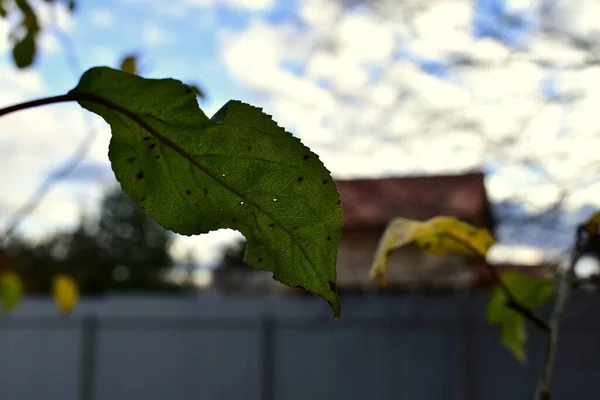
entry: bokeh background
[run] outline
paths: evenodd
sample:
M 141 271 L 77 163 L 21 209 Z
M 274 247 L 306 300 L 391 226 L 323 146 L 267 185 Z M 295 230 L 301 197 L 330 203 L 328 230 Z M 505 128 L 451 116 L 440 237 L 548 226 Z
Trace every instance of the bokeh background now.
M 482 185 L 460 187 L 463 196 L 484 196 L 480 215 L 491 213 L 496 241 L 489 260 L 522 269 L 529 266 L 535 275 L 566 262 L 575 227 L 600 207 L 600 129 L 596 122 L 600 97 L 600 1 L 523 0 L 136 0 L 76 1 L 72 11 L 67 1 L 30 1 L 41 25 L 35 62 L 25 69 L 16 68 L 11 52 L 22 16 L 14 11 L 0 22 L 0 106 L 66 92 L 75 86 L 82 72 L 97 64 L 118 68 L 126 56 L 134 56 L 139 74 L 149 78 L 173 77 L 200 87 L 199 105 L 209 117 L 231 98 L 258 105 L 318 154 L 335 179 L 359 193 L 354 181 L 396 179 L 400 188 L 408 178 L 425 179 L 413 190 L 430 192 L 440 176 L 482 176 Z M 183 332 L 143 339 L 137 331 L 118 347 L 101 330 L 110 328 L 110 318 L 123 318 L 113 325 L 123 327 L 140 311 L 162 329 L 201 329 L 202 322 L 164 322 L 177 316 L 187 321 L 215 317 L 211 304 L 232 320 L 249 317 L 263 324 L 243 340 L 269 342 L 282 330 L 280 354 L 271 348 L 242 359 L 247 364 L 230 379 L 242 379 L 259 359 L 303 365 L 286 380 L 267 361 L 266 374 L 247 380 L 259 397 L 239 392 L 209 398 L 297 398 L 281 389 L 303 383 L 299 377 L 311 368 L 302 351 L 288 350 L 297 342 L 300 349 L 325 349 L 338 342 L 340 358 L 360 343 L 371 343 L 380 353 L 372 359 L 367 347 L 350 355 L 344 364 L 356 366 L 350 373 L 332 361 L 323 371 L 345 382 L 360 378 L 362 368 L 381 366 L 380 374 L 352 394 L 366 396 L 374 386 L 384 391 L 377 398 L 399 398 L 388 354 L 401 348 L 440 348 L 427 356 L 443 363 L 429 375 L 402 383 L 424 386 L 427 380 L 464 383 L 431 392 L 413 391 L 410 398 L 499 398 L 534 395 L 529 386 L 502 393 L 502 381 L 473 375 L 478 362 L 460 352 L 456 340 L 485 331 L 489 339 L 472 339 L 470 354 L 486 354 L 488 365 L 511 375 L 513 363 L 483 322 L 484 301 L 444 294 L 467 308 L 441 308 L 445 298 L 402 289 L 405 297 L 381 297 L 364 304 L 355 299 L 349 307 L 351 335 L 342 337 L 323 319 L 311 323 L 334 330 L 321 336 L 299 337 L 282 321 L 279 332 L 272 324 L 288 312 L 303 317 L 327 315 L 327 311 L 302 296 L 270 302 L 261 298 L 247 301 L 221 296 L 244 292 L 263 294 L 277 291 L 266 274 L 250 274 L 240 260 L 244 251 L 241 234 L 228 230 L 188 238 L 163 231 L 120 191 L 106 155 L 111 134 L 103 120 L 69 103 L 18 112 L 0 119 L 0 182 L 0 233 L 3 243 L 1 268 L 16 268 L 23 274 L 29 297 L 16 313 L 25 319 L 8 323 L 8 342 L 28 349 L 33 341 L 24 332 L 40 320 L 76 335 L 55 337 L 37 350 L 43 357 L 15 369 L 1 367 L 15 382 L 28 379 L 32 368 L 49 368 L 56 354 L 69 354 L 74 364 L 62 368 L 74 376 L 55 375 L 76 389 L 64 398 L 115 399 L 133 394 L 150 396 L 141 389 L 149 374 L 133 379 L 133 392 L 118 392 L 114 375 L 99 376 L 87 357 L 102 348 L 113 358 L 99 362 L 106 374 L 118 364 L 137 365 L 149 362 L 118 358 L 136 343 L 149 355 L 163 343 L 187 343 L 186 347 L 154 355 L 187 380 L 193 366 L 207 372 L 214 362 L 185 351 L 195 345 L 227 349 L 249 325 L 238 325 L 224 345 L 205 329 L 206 341 L 188 338 Z M 84 296 L 71 321 L 55 322 L 48 294 L 52 275 L 65 272 L 76 278 Z M 325 385 L 316 371 L 308 388 L 295 394 L 318 399 L 340 390 L 336 384 Z M 600 372 L 591 360 L 570 366 L 583 383 Z M 565 341 L 574 346 L 597 332 L 587 325 Z M 361 337 L 368 314 L 385 333 Z M 177 386 L 181 400 L 199 392 L 174 379 L 163 384 Z M 33 399 L 34 392 L 13 388 L 0 398 Z M 450 331 L 437 336 L 427 321 L 431 317 Z M 50 377 L 35 381 L 57 395 Z M 410 310 L 425 310 L 421 322 L 414 321 Z M 376 193 L 393 200 L 394 193 L 381 186 Z M 89 315 L 109 318 L 103 329 Z M 598 270 L 597 263 L 587 263 L 585 275 Z M 216 393 L 226 387 L 207 377 Z M 392 338 L 406 328 L 407 341 Z M 16 9 L 13 1 L 0 2 L 8 10 Z M 529 384 L 535 384 L 536 367 L 532 367 Z M 221 360 L 235 361 L 235 351 Z M 110 353 L 107 342 L 121 350 Z M 427 355 L 417 352 L 411 362 Z M 533 349 L 533 360 L 542 353 Z

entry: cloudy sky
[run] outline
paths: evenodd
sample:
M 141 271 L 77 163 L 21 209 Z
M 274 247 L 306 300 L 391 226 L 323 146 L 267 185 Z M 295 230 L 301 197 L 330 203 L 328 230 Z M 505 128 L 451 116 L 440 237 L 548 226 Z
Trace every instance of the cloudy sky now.
M 0 106 L 38 97 L 64 93 L 75 85 L 81 72 L 95 65 L 117 66 L 124 53 L 141 53 L 141 75 L 148 77 L 172 77 L 199 84 L 209 96 L 200 106 L 210 116 L 232 97 L 260 106 L 313 149 L 337 178 L 372 177 L 413 174 L 458 173 L 480 168 L 488 173 L 487 190 L 498 211 L 522 214 L 539 212 L 561 200 L 560 216 L 534 237 L 530 226 L 503 224 L 498 239 L 507 246 L 556 248 L 568 244 L 569 228 L 600 204 L 599 164 L 600 134 L 595 122 L 600 96 L 600 69 L 592 59 L 599 47 L 596 2 L 545 0 L 426 0 L 415 2 L 380 0 L 108 0 L 100 2 L 82 1 L 73 17 L 61 6 L 38 5 L 45 29 L 41 39 L 41 53 L 34 67 L 24 71 L 13 68 L 7 39 L 0 41 Z M 94 213 L 104 188 L 115 182 L 107 157 L 109 131 L 103 121 L 70 103 L 13 114 L 0 120 L 3 193 L 0 199 L 0 225 L 21 205 L 51 172 L 65 163 L 91 130 L 95 139 L 86 160 L 47 197 L 32 216 L 21 225 L 20 231 L 31 238 L 74 225 L 82 213 Z M 214 248 L 232 233 L 222 232 L 179 240 L 173 251 L 176 256 L 191 248 L 202 261 L 211 260 Z M 11 21 L 0 21 L 0 36 L 6 39 Z M 587 50 L 573 44 L 574 37 L 592 44 Z

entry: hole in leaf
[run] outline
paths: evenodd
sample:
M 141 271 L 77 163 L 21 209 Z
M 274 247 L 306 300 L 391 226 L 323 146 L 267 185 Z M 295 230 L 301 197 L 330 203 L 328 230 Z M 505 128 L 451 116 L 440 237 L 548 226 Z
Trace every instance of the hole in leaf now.
M 223 174 L 221 175 L 224 177 L 227 175 Z
M 277 198 L 273 198 L 273 201 L 276 202 L 277 200 Z
M 238 204 L 243 205 L 244 205 L 244 201 L 242 201 Z

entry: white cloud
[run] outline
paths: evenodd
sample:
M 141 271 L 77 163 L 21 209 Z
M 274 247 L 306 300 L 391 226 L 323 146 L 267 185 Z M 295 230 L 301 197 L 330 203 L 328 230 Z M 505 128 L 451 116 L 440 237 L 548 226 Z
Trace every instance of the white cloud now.
M 158 25 L 154 23 L 146 23 L 142 29 L 141 34 L 142 43 L 146 46 L 151 47 L 159 47 L 172 44 L 177 41 L 177 36 L 171 31 L 166 30 Z
M 240 8 L 252 11 L 265 11 L 272 8 L 275 4 L 275 0 L 183 0 L 190 5 L 204 7 L 208 8 L 210 7 L 214 7 L 218 5 L 225 5 L 236 8 Z
M 96 9 L 91 11 L 89 17 L 92 25 L 99 28 L 108 28 L 113 26 L 115 18 L 113 13 L 109 10 L 105 9 Z

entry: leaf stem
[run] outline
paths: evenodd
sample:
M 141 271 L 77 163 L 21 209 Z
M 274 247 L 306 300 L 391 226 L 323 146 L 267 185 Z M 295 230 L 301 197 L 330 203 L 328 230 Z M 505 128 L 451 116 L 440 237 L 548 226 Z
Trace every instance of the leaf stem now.
M 548 333 L 550 330 L 548 323 L 547 323 L 539 317 L 531 310 L 523 306 L 516 300 L 514 296 L 510 290 L 502 280 L 498 272 L 495 267 L 484 261 L 485 265 L 498 283 L 499 286 L 504 293 L 507 299 L 507 306 L 515 311 L 519 312 L 522 316 L 531 322 L 545 333 Z
M 69 94 L 64 94 L 66 95 L 61 95 L 44 98 L 25 102 L 6 107 L 0 109 L 0 117 L 15 112 L 31 108 L 58 103 L 76 101 L 73 95 Z

